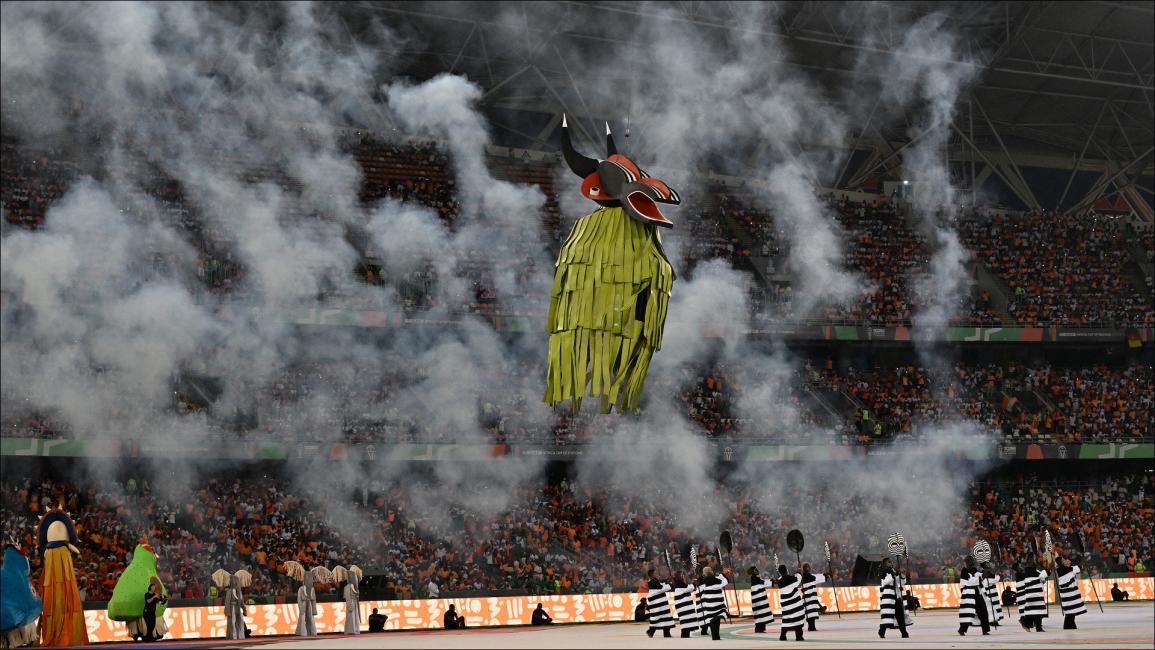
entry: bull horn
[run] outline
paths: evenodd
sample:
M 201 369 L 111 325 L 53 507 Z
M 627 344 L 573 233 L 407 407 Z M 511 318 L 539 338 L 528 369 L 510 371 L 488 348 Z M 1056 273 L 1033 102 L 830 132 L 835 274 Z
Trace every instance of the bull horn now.
M 616 147 L 608 121 L 607 120 L 606 125 L 607 156 L 617 155 L 618 151 Z
M 598 163 L 596 159 L 589 158 L 579 153 L 575 150 L 570 136 L 566 117 L 563 112 L 563 118 L 561 139 L 562 151 L 564 157 L 569 167 L 575 174 L 584 179 L 591 174 L 597 171 Z

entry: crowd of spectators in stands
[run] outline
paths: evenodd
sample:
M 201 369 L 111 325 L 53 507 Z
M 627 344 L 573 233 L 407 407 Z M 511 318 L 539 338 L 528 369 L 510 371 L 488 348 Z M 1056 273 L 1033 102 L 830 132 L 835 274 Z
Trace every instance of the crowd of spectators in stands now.
M 723 364 L 679 371 L 675 396 L 680 412 L 706 437 L 769 443 L 866 444 L 926 436 L 953 422 L 967 421 L 1009 443 L 1041 442 L 1060 443 L 1150 439 L 1153 367 L 1145 363 L 1059 367 L 1014 362 L 957 363 L 950 367 L 929 369 L 916 365 L 884 365 L 837 368 L 829 357 L 822 368 L 795 367 L 775 385 L 776 418 L 768 419 L 738 410 L 744 383 L 766 381 L 765 377 L 739 377 Z M 613 423 L 584 412 L 572 416 L 566 407 L 546 419 L 536 410 L 537 396 L 510 387 L 497 370 L 477 399 L 477 430 L 458 434 L 429 426 L 403 406 L 419 381 L 396 352 L 381 351 L 381 368 L 368 381 L 363 373 L 340 362 L 294 363 L 254 393 L 252 426 L 239 428 L 240 435 L 319 442 L 480 442 L 566 445 L 595 441 L 607 435 Z M 17 437 L 72 437 L 67 424 L 48 413 L 20 408 L 16 392 L 10 386 L 5 392 L 2 435 Z M 178 392 L 175 407 L 180 415 L 212 409 L 194 394 Z M 518 377 L 540 376 L 543 370 L 522 359 L 515 370 Z M 220 421 L 221 432 L 232 423 Z
M 144 534 L 157 552 L 161 577 L 176 598 L 202 598 L 211 594 L 208 577 L 217 567 L 248 568 L 256 580 L 245 593 L 260 600 L 292 595 L 295 586 L 277 569 L 288 558 L 308 565 L 353 563 L 386 570 L 398 598 L 425 596 L 433 583 L 441 595 L 474 590 L 521 590 L 536 594 L 618 591 L 636 589 L 646 562 L 660 560 L 671 543 L 679 549 L 702 542 L 642 486 L 626 496 L 567 482 L 528 485 L 514 489 L 476 485 L 479 498 L 487 498 L 486 490 L 502 490 L 507 507 L 488 515 L 415 497 L 425 486 L 419 482 L 402 491 L 372 481 L 346 489 L 347 502 L 325 502 L 281 477 L 253 476 L 201 479 L 188 495 L 165 497 L 145 482 L 74 484 L 61 480 L 36 480 L 6 476 L 3 483 L 3 534 L 32 549 L 37 518 L 50 506 L 62 504 L 73 514 L 81 541 L 77 569 L 84 600 L 105 601 L 136 544 Z M 910 535 L 920 550 L 910 558 L 913 577 L 918 582 L 936 582 L 958 565 L 978 535 L 995 543 L 1002 569 L 1027 556 L 1040 525 L 1051 527 L 1061 554 L 1075 552 L 1072 534 L 1081 529 L 1087 538 L 1088 571 L 1136 571 L 1151 565 L 1153 543 L 1146 530 L 1153 511 L 1151 475 L 1126 474 L 1083 483 L 1056 483 L 1028 477 L 972 485 L 969 499 L 946 530 Z M 759 507 L 762 486 L 717 485 L 712 508 L 722 508 L 735 541 L 734 565 L 770 567 L 774 553 L 784 553 L 787 528 L 801 528 L 830 541 L 839 578 L 846 579 L 857 553 L 881 551 L 887 534 L 862 518 L 873 495 L 845 495 L 825 484 L 785 485 L 771 508 Z M 713 547 L 701 543 L 697 552 L 708 555 Z
M 1151 365 L 1135 364 L 1122 369 L 1108 367 L 1104 365 L 1082 368 L 1057 368 L 1045 367 L 1035 370 L 1044 397 L 1053 408 L 1046 411 L 1040 433 L 1047 437 L 1063 442 L 1074 442 L 1097 437 L 1108 437 L 1122 440 L 1136 439 L 1149 434 L 1152 420 L 1152 399 L 1153 374 Z
M 1021 477 L 1017 480 L 976 486 L 967 525 L 983 538 L 991 541 L 998 540 L 1006 564 L 1026 554 L 1040 525 L 1050 527 L 1062 554 L 1081 551 L 1078 533 L 1084 534 L 1093 565 L 1106 571 L 1127 572 L 1150 570 L 1155 541 L 1145 532 L 1153 512 L 1152 490 L 1152 473 L 1142 475 L 1130 474 L 1108 477 L 1087 485 L 1071 485 L 1051 480 L 1040 481 L 1031 477 Z M 969 544 L 978 538 L 967 538 Z
M 1022 217 L 1000 214 L 983 217 L 977 215 L 960 221 L 965 244 L 978 253 L 979 259 L 1004 280 L 1010 290 L 1008 311 L 1014 323 L 1029 326 L 1044 326 L 1057 324 L 1117 326 L 1140 323 L 1155 324 L 1155 314 L 1150 295 L 1142 296 L 1125 275 L 1128 259 L 1125 244 L 1128 233 L 1122 220 L 1092 215 L 1081 217 L 1035 211 Z
M 912 287 L 908 286 L 912 276 L 925 272 L 928 261 L 925 239 L 910 228 L 889 202 L 869 203 L 844 200 L 832 207 L 848 238 L 845 254 L 846 267 L 860 271 L 875 289 L 862 297 L 852 306 L 827 309 L 824 316 L 833 320 L 864 320 L 874 323 L 908 323 L 918 307 Z
M 1127 239 L 1138 237 L 1151 256 L 1150 230 L 1136 234 L 1116 219 L 1033 212 L 1021 218 L 1002 213 L 968 215 L 956 222 L 967 246 L 976 253 L 976 259 L 1005 281 L 1009 302 L 1006 320 L 994 307 L 988 292 L 980 290 L 966 297 L 954 321 L 973 324 L 1065 325 L 1154 323 L 1153 305 L 1125 275 Z M 910 282 L 928 266 L 928 245 L 884 197 L 867 203 L 829 195 L 824 200 L 845 231 L 845 266 L 862 273 L 875 288 L 854 304 L 827 308 L 820 315 L 825 319 L 906 325 L 918 308 Z M 746 188 L 709 187 L 703 194 L 701 209 L 684 205 L 678 223 L 683 234 L 674 245 L 682 252 L 681 266 L 685 273 L 706 259 L 722 258 L 743 269 L 751 255 L 764 261 L 769 276 L 784 271 L 784 253 L 771 213 L 761 207 Z M 359 198 L 366 205 L 385 197 L 422 204 L 434 210 L 448 227 L 454 228 L 463 210 L 455 197 L 456 181 L 448 156 L 433 142 L 383 143 L 362 135 L 344 143 L 364 171 Z M 57 152 L 33 150 L 4 141 L 1 198 L 8 221 L 28 227 L 39 227 L 51 202 L 60 197 L 78 174 L 78 166 Z M 183 198 L 180 183 L 158 174 L 148 192 L 184 231 L 199 252 L 197 275 L 211 294 L 238 296 L 245 290 L 243 265 L 235 259 L 231 242 L 207 219 L 201 219 Z M 538 185 L 547 199 L 541 218 L 552 250 L 564 236 L 554 183 L 554 160 L 511 155 L 488 159 L 494 178 Z M 486 275 L 494 255 L 518 255 L 521 251 L 486 251 L 460 272 L 476 274 L 472 311 L 492 315 L 508 308 Z M 233 162 L 248 180 L 277 182 L 288 192 L 299 191 L 301 184 L 276 170 Z M 789 315 L 790 286 L 778 282 L 762 289 L 778 315 Z M 405 297 L 409 309 L 428 308 L 450 300 L 426 291 Z M 363 262 L 352 274 L 370 284 L 382 284 L 381 269 Z M 433 278 L 428 272 L 416 271 L 412 287 L 432 286 Z M 1144 274 L 1149 289 L 1152 275 Z
M 7 140 L 0 143 L 0 190 L 5 218 L 11 223 L 34 229 L 43 226 L 48 207 L 63 195 L 79 175 L 78 165 L 64 158 L 54 151 L 27 152 Z

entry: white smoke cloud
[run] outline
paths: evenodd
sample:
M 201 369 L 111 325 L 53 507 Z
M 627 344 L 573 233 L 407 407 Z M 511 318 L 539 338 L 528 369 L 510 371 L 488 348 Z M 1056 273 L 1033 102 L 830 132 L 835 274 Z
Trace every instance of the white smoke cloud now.
M 442 332 L 397 330 L 383 347 L 347 330 L 308 334 L 284 322 L 289 315 L 318 305 L 317 295 L 329 289 L 393 308 L 403 292 L 401 279 L 432 263 L 438 316 L 469 303 L 470 283 L 458 271 L 478 251 L 497 253 L 494 282 L 516 308 L 544 319 L 552 266 L 542 239 L 540 190 L 494 179 L 484 161 L 490 134 L 476 107 L 482 91 L 461 76 L 441 75 L 423 83 L 394 80 L 392 56 L 401 39 L 385 28 L 370 29 L 369 42 L 352 43 L 324 4 L 248 5 L 101 3 L 82 4 L 83 20 L 70 21 L 70 5 L 5 2 L 0 36 L 6 127 L 31 144 L 69 142 L 100 172 L 74 186 L 50 212 L 43 231 L 4 230 L 2 284 L 15 298 L 3 321 L 3 377 L 35 408 L 59 412 L 77 436 L 132 435 L 186 441 L 219 434 L 207 418 L 178 418 L 167 409 L 168 378 L 186 371 L 224 379 L 220 410 L 240 408 L 295 362 L 319 362 L 339 368 L 332 376 L 309 379 L 310 394 L 285 408 L 281 418 L 294 435 L 331 435 L 354 406 L 375 415 L 400 410 L 435 435 L 463 442 L 484 442 L 477 403 L 523 396 L 529 426 L 544 427 L 554 418 L 539 402 L 544 378 L 533 375 L 544 355 L 544 335 L 503 338 L 471 318 Z M 816 195 L 817 170 L 840 167 L 803 146 L 844 144 L 851 120 L 826 102 L 822 89 L 782 61 L 783 42 L 763 35 L 706 33 L 681 23 L 646 21 L 639 67 L 663 72 L 640 77 L 628 105 L 594 106 L 594 111 L 630 116 L 635 135 L 628 152 L 655 175 L 666 178 L 688 197 L 709 157 L 746 151 L 756 199 L 775 214 L 789 249 L 800 316 L 869 291 L 863 278 L 843 266 L 843 244 L 838 226 Z M 766 355 L 748 349 L 738 334 L 747 320 L 747 277 L 719 263 L 705 263 L 675 284 L 664 347 L 654 360 L 643 417 L 597 425 L 612 431 L 578 463 L 579 480 L 609 485 L 620 497 L 637 484 L 656 485 L 681 525 L 702 533 L 721 524 L 706 503 L 714 489 L 709 446 L 674 401 L 682 373 L 721 359 L 754 382 L 737 407 L 754 420 L 772 412 L 797 361 L 780 350 Z M 450 229 L 431 210 L 387 199 L 363 208 L 355 199 L 362 178 L 336 127 L 355 118 L 361 127 L 442 141 L 449 151 L 463 217 Z M 407 491 L 418 508 L 435 513 L 451 503 L 492 514 L 509 505 L 509 487 L 537 478 L 541 465 L 523 459 L 472 464 L 436 463 L 440 488 Z M 197 254 L 171 212 L 144 191 L 168 180 L 179 181 L 192 215 L 246 270 L 232 318 L 217 319 L 218 301 L 190 279 Z M 325 499 L 378 473 L 347 466 L 330 474 L 293 460 L 298 487 Z M 358 256 L 345 227 L 362 226 L 385 264 L 388 287 L 367 288 L 350 277 Z M 953 487 L 948 494 L 896 496 L 903 526 L 958 496 Z M 956 102 L 947 70 L 923 73 L 941 124 Z M 405 377 L 388 400 L 358 402 L 356 386 L 387 372 Z M 608 85 L 595 95 L 614 98 L 618 61 L 592 60 L 581 67 Z M 575 204 L 576 182 L 566 171 L 558 185 L 566 218 L 589 212 L 593 203 Z M 942 26 L 914 27 L 907 47 L 941 49 Z M 960 247 L 943 259 L 935 295 L 950 296 L 951 271 L 963 256 Z M 325 521 L 352 536 L 362 532 L 362 520 L 331 508 Z M 775 18 L 773 6 L 745 3 L 735 7 L 751 25 Z M 154 269 L 146 257 L 153 251 L 176 258 L 179 269 Z M 927 187 L 944 187 L 944 176 L 911 159 L 910 168 L 925 168 Z M 537 265 L 527 287 L 516 276 L 527 260 Z M 947 468 L 945 445 L 931 452 L 931 466 Z M 844 477 L 869 476 L 880 485 L 887 476 L 842 468 Z M 268 179 L 270 169 L 290 177 L 292 190 Z M 666 237 L 671 251 L 686 246 L 678 229 Z M 919 464 L 928 457 L 903 455 L 898 464 Z M 402 491 L 409 477 L 389 476 Z M 473 491 L 480 482 L 497 489 Z

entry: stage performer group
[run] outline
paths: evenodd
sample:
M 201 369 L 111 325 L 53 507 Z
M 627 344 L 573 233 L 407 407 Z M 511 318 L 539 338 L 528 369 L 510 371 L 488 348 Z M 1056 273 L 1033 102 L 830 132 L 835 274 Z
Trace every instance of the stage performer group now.
M 50 510 L 39 523 L 38 536 L 41 562 L 39 595 L 33 587 L 28 558 L 13 544 L 6 545 L 0 570 L 0 647 L 84 645 L 88 640 L 73 560 L 79 541 L 73 522 L 63 510 Z M 670 637 L 676 627 L 684 639 L 696 632 L 721 641 L 721 623 L 732 616 L 727 597 L 730 568 L 723 567 L 722 548 L 729 557 L 732 545 L 728 530 L 708 563 L 699 566 L 697 550 L 690 544 L 681 554 L 673 543 L 666 553 L 665 580 L 656 566 L 646 570 L 648 636 Z M 803 536 L 796 529 L 788 534 L 788 546 L 799 554 L 796 571 L 776 562 L 776 575 L 765 579 L 756 565 L 747 567 L 754 633 L 764 633 L 778 620 L 781 640 L 804 641 L 804 631 L 817 632 L 820 617 L 826 610 L 818 596 L 818 587 L 830 580 L 830 547 L 826 545 L 827 574 L 814 573 L 810 564 L 802 561 Z M 1054 577 L 1055 599 L 1063 614 L 1065 631 L 1077 629 L 1076 617 L 1087 613 L 1080 587 L 1081 568 L 1068 557 L 1055 558 L 1048 538 L 1047 553 L 1030 554 L 1013 566 L 1016 594 L 1009 595 L 1024 630 L 1041 632 L 1050 612 L 1048 590 Z M 158 557 L 145 538 L 141 540 L 115 586 L 107 608 L 110 619 L 125 622 L 127 634 L 137 641 L 157 641 L 167 634 L 164 616 L 169 595 L 157 571 Z M 959 576 L 958 635 L 965 636 L 975 627 L 988 636 L 1007 618 L 997 590 L 1001 577 L 994 569 L 991 545 L 981 539 L 965 558 Z M 317 636 L 317 585 L 335 583 L 345 603 L 344 633 L 360 634 L 360 585 L 363 575 L 357 565 L 307 568 L 292 559 L 283 563 L 284 573 L 297 582 L 298 636 Z M 880 563 L 878 637 L 885 638 L 889 630 L 896 630 L 907 639 L 919 601 L 908 590 L 906 541 L 898 532 L 888 539 L 889 555 Z M 248 636 L 244 590 L 251 582 L 251 575 L 244 570 L 217 570 L 211 577 L 224 602 L 227 639 L 239 640 Z M 777 589 L 781 610 L 777 618 L 772 608 L 771 589 Z M 675 569 L 672 557 L 678 556 L 685 571 Z

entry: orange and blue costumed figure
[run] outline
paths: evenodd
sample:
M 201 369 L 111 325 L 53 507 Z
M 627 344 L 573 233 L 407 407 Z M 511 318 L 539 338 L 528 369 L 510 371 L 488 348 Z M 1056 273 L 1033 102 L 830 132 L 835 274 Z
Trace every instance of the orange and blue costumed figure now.
M 40 646 L 71 646 L 88 644 L 88 640 L 83 607 L 80 597 L 72 555 L 80 553 L 76 546 L 79 542 L 73 522 L 63 510 L 51 510 L 42 519 L 38 529 L 39 549 L 42 561 L 40 591 L 43 603 L 43 611 L 40 620 Z

